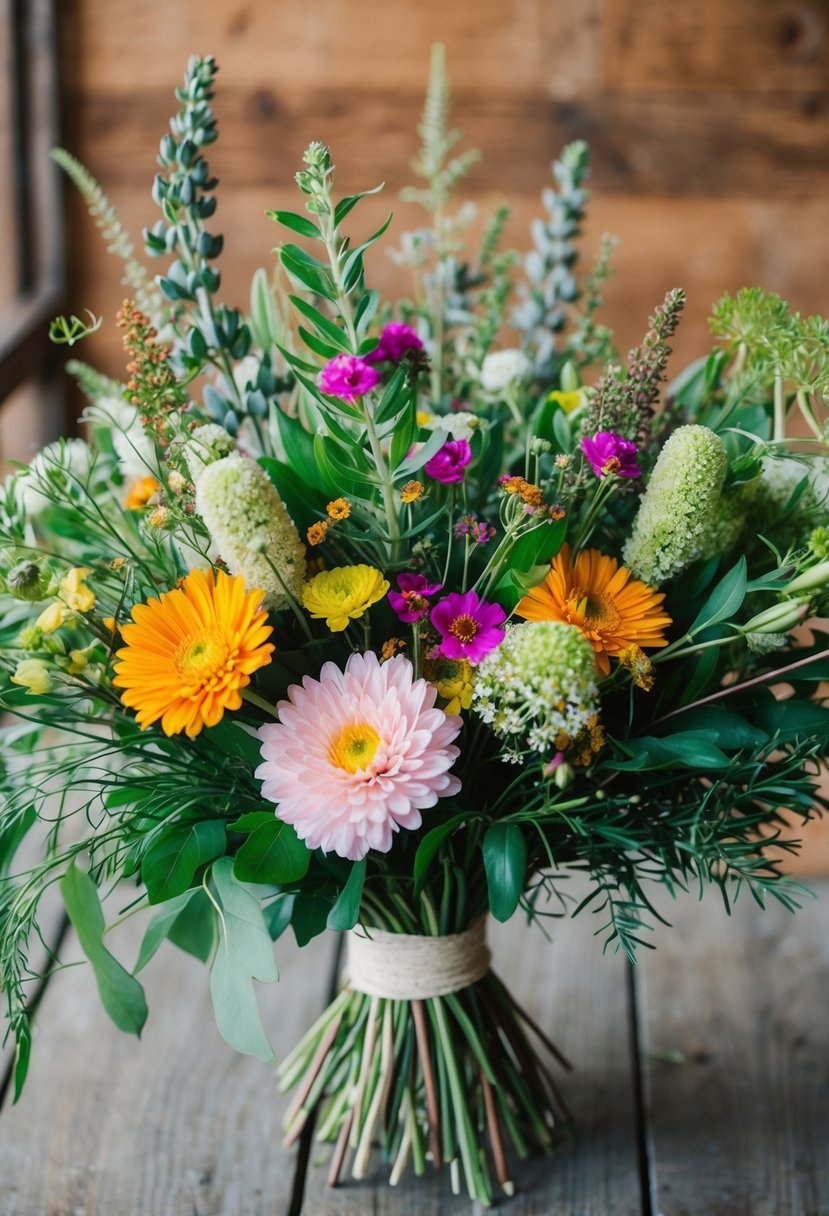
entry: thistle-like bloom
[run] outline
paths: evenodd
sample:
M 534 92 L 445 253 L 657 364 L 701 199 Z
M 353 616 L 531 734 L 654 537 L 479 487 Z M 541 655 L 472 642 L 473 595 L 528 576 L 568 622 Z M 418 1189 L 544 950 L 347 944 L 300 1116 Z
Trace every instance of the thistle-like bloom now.
M 668 644 L 663 632 L 673 623 L 661 606 L 665 596 L 643 582 L 631 578 L 630 572 L 613 558 L 594 550 L 583 550 L 571 561 L 570 545 L 565 544 L 553 560 L 547 578 L 523 598 L 515 610 L 517 615 L 532 621 L 556 621 L 575 626 L 589 642 L 595 652 L 598 669 L 606 676 L 610 671 L 610 656 L 617 656 L 633 643 L 643 649 L 663 647 Z
M 678 428 L 668 439 L 659 455 L 633 525 L 632 533 L 624 549 L 624 560 L 634 573 L 651 583 L 658 585 L 677 574 L 702 555 L 718 513 L 727 467 L 727 457 L 724 445 L 719 436 L 704 426 L 692 425 Z
M 242 701 L 240 690 L 249 684 L 252 673 L 270 662 L 274 646 L 267 640 L 272 632 L 261 604 L 264 593 L 258 589 L 246 591 L 243 578 L 194 569 L 183 581 L 180 587 L 132 608 L 132 623 L 123 624 L 121 633 L 125 646 L 116 653 L 118 661 L 113 685 L 121 689 L 124 704 L 137 711 L 137 720 L 142 730 L 158 720 L 167 736 L 185 732 L 191 738 L 220 721 L 225 711 L 240 709 Z
M 475 591 L 470 590 L 465 593 L 451 593 L 434 606 L 430 615 L 430 622 L 442 637 L 435 651 L 436 656 L 457 660 L 464 659 L 475 665 L 480 662 L 503 641 L 505 633 L 504 625 L 506 614 L 500 605 L 481 600 Z
M 477 670 L 472 701 L 474 712 L 491 727 L 496 736 L 506 741 L 505 759 L 518 762 L 523 752 L 529 750 L 545 757 L 560 750 L 561 740 L 577 735 L 597 713 L 598 701 L 594 653 L 590 644 L 576 627 L 551 620 L 511 626 L 501 646 L 481 663 Z
M 636 462 L 638 451 L 636 444 L 613 432 L 598 432 L 592 437 L 584 436 L 580 442 L 581 448 L 593 471 L 597 477 L 615 476 L 625 478 L 638 478 L 641 474 L 641 470 Z
M 423 350 L 423 343 L 412 328 L 406 324 L 392 322 L 384 326 L 377 347 L 365 356 L 365 362 L 372 364 L 386 362 L 399 363 L 409 351 Z
M 408 623 L 414 623 L 422 619 L 429 608 L 428 598 L 442 590 L 442 584 L 432 584 L 421 574 L 403 572 L 397 576 L 399 591 L 389 591 L 388 596 L 390 605 L 401 621 Z
M 207 466 L 199 478 L 196 489 L 196 506 L 220 555 L 232 573 L 243 577 L 249 588 L 263 588 L 266 608 L 277 611 L 289 606 L 288 594 L 299 599 L 305 575 L 305 547 L 277 491 L 262 468 L 252 459 L 234 453 Z
M 472 454 L 470 446 L 467 440 L 448 440 L 431 459 L 424 466 L 425 473 L 434 480 L 444 484 L 457 484 L 464 480 L 466 469 L 472 459 Z
M 317 848 L 353 860 L 361 859 L 370 851 L 389 852 L 396 831 L 418 829 L 422 822 L 421 811 L 435 805 L 439 798 L 457 794 L 461 782 L 449 772 L 460 750 L 451 744 L 461 729 L 461 719 L 435 708 L 436 690 L 423 679 L 415 679 L 411 662 L 400 654 L 381 664 L 372 652 L 350 655 L 343 673 L 333 662 L 323 663 L 318 680 L 308 677 L 288 689 L 288 699 L 276 705 L 280 721 L 260 728 L 263 762 L 256 771 L 264 797 L 276 804 L 276 816 L 292 825 L 311 850 Z
M 389 588 L 389 583 L 376 568 L 361 564 L 321 571 L 306 583 L 302 590 L 302 602 L 314 619 L 324 619 L 331 632 L 340 632 L 346 628 L 350 620 L 359 618 L 375 603 L 384 597 Z
M 341 353 L 333 358 L 317 375 L 317 385 L 323 393 L 352 403 L 370 391 L 379 383 L 380 373 L 365 360 L 357 356 Z

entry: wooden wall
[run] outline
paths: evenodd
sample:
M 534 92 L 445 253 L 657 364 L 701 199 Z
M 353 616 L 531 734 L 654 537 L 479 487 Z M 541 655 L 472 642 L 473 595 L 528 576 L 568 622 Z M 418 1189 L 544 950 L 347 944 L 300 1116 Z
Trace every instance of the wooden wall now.
M 127 5 L 109 0 L 66 0 L 64 12 L 65 140 L 104 184 L 134 232 L 157 217 L 149 195 L 157 146 L 188 53 L 214 53 L 221 65 L 217 103 L 222 135 L 210 159 L 222 182 L 217 226 L 227 237 L 222 266 L 228 299 L 244 303 L 252 269 L 269 263 L 277 233 L 263 210 L 293 203 L 292 174 L 309 139 L 318 138 L 333 146 L 342 189 L 363 188 L 385 178 L 387 190 L 355 216 L 367 227 L 393 207 L 397 232 L 417 219 L 395 196 L 409 176 L 432 41 L 445 42 L 453 86 L 455 122 L 485 155 L 468 179 L 468 192 L 486 208 L 505 198 L 515 209 L 509 236 L 522 247 L 553 157 L 565 141 L 585 136 L 594 148 L 594 195 L 586 248 L 594 248 L 604 230 L 618 234 L 617 275 L 607 293 L 607 313 L 625 347 L 639 339 L 652 306 L 673 285 L 686 287 L 689 314 L 676 343 L 678 362 L 705 349 L 708 306 L 723 290 L 754 282 L 779 291 L 803 311 L 824 310 L 829 159 L 829 0 L 685 0 L 409 0 L 156 0 Z M 113 315 L 124 290 L 81 207 L 70 208 L 72 255 L 68 306 L 104 313 L 104 330 L 84 349 L 117 375 L 121 362 Z M 399 271 L 381 254 L 372 267 L 372 282 L 394 292 Z

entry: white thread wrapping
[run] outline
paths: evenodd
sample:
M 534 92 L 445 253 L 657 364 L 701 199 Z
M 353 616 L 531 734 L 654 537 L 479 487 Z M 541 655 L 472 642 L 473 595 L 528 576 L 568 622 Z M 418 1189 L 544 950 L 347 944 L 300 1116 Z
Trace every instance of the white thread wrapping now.
M 352 989 L 377 997 L 400 1000 L 424 999 L 456 992 L 483 978 L 489 968 L 491 955 L 486 942 L 486 917 L 481 917 L 465 932 L 444 936 L 421 936 L 358 928 L 348 934 L 344 974 Z

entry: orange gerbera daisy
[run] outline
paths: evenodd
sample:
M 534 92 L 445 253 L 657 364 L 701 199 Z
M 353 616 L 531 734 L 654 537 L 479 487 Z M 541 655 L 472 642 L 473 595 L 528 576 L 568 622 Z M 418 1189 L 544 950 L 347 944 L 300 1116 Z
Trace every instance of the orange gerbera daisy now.
M 596 653 L 598 667 L 605 676 L 611 671 L 609 659 L 634 643 L 641 649 L 664 647 L 668 643 L 663 633 L 673 622 L 661 607 L 664 596 L 646 583 L 632 578 L 629 570 L 614 559 L 595 550 L 581 550 L 572 561 L 570 547 L 566 543 L 551 564 L 551 569 L 545 580 L 526 595 L 516 607 L 516 614 L 531 621 L 552 620 L 573 624 L 587 638 Z
M 263 590 L 246 591 L 243 578 L 194 569 L 178 588 L 132 608 L 132 622 L 120 627 L 125 646 L 115 654 L 119 661 L 113 684 L 122 689 L 122 702 L 137 711 L 137 721 L 143 729 L 160 719 L 166 735 L 184 732 L 191 737 L 219 722 L 225 711 L 239 709 L 242 702 L 239 690 L 249 684 L 251 674 L 269 662 L 274 646 L 267 641 L 272 631 L 262 606 Z

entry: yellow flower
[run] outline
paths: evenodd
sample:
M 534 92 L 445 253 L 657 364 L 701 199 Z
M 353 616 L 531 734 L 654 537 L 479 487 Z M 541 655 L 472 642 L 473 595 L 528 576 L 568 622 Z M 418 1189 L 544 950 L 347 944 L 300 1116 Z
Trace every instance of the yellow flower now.
M 36 628 L 40 629 L 45 635 L 55 632 L 72 615 L 63 602 L 57 601 L 42 611 L 36 622 Z
M 471 664 L 464 659 L 440 664 L 435 685 L 439 695 L 448 702 L 444 707 L 445 712 L 450 715 L 458 714 L 462 709 L 467 710 L 471 707 L 473 692 L 473 670 Z
M 94 606 L 96 599 L 94 592 L 82 581 L 92 572 L 90 568 L 82 567 L 70 570 L 60 583 L 59 596 L 70 610 L 81 613 L 87 612 Z
M 405 640 L 399 637 L 391 637 L 382 644 L 381 651 L 381 662 L 386 662 L 398 653 L 406 648 L 406 644 Z
M 547 400 L 558 404 L 563 411 L 568 414 L 572 413 L 582 405 L 586 398 L 583 388 L 572 391 L 561 391 L 557 390 L 549 392 Z
M 40 695 L 47 693 L 51 687 L 51 680 L 49 670 L 45 663 L 38 659 L 30 658 L 19 661 L 15 673 L 11 677 L 12 682 L 28 689 L 31 694 Z
M 339 632 L 346 628 L 350 620 L 360 618 L 371 605 L 383 598 L 390 587 L 380 571 L 368 565 L 359 564 L 351 566 L 338 567 L 319 573 L 304 585 L 302 596 L 304 605 L 314 619 L 324 619 L 331 632 Z
M 306 538 L 309 545 L 313 546 L 317 546 L 324 540 L 328 530 L 329 525 L 328 521 L 317 521 L 308 527 L 306 534 Z
M 83 650 L 76 649 L 69 652 L 70 665 L 68 671 L 71 675 L 79 674 L 88 666 L 88 658 L 87 653 Z
M 137 711 L 137 720 L 142 729 L 159 720 L 166 735 L 184 732 L 191 738 L 220 721 L 225 711 L 240 709 L 242 701 L 240 690 L 249 684 L 252 673 L 270 662 L 274 646 L 267 641 L 272 631 L 261 605 L 264 591 L 257 589 L 246 592 L 244 578 L 210 570 L 194 570 L 182 580 L 180 587 L 132 608 L 132 623 L 123 624 L 121 631 L 125 646 L 115 654 L 119 661 L 113 684 L 122 690 L 123 703 Z
M 420 481 L 412 480 L 403 485 L 401 492 L 401 501 L 405 504 L 411 503 L 417 501 L 422 498 L 425 492 L 425 487 Z
M 423 428 L 428 427 L 429 424 L 435 416 L 431 411 L 425 410 L 416 410 L 416 422 L 419 427 Z
M 347 519 L 351 513 L 351 506 L 344 497 L 340 497 L 327 504 L 327 513 L 331 520 L 340 520 Z
M 124 501 L 124 507 L 133 510 L 140 509 L 146 506 L 150 498 L 161 489 L 161 485 L 155 477 L 148 475 L 133 480 L 130 485 Z
M 616 560 L 595 550 L 583 550 L 571 561 L 570 545 L 566 543 L 552 562 L 552 567 L 544 582 L 529 592 L 516 607 L 516 614 L 531 621 L 555 620 L 576 626 L 593 646 L 600 671 L 606 675 L 610 672 L 609 656 L 617 656 L 633 643 L 642 648 L 657 648 L 668 645 L 664 633 L 673 621 L 661 607 L 665 596 L 646 583 L 632 578 L 630 571 Z
M 108 630 L 113 633 L 116 631 L 116 622 L 115 617 L 110 616 L 102 619 L 102 623 L 104 627 Z

